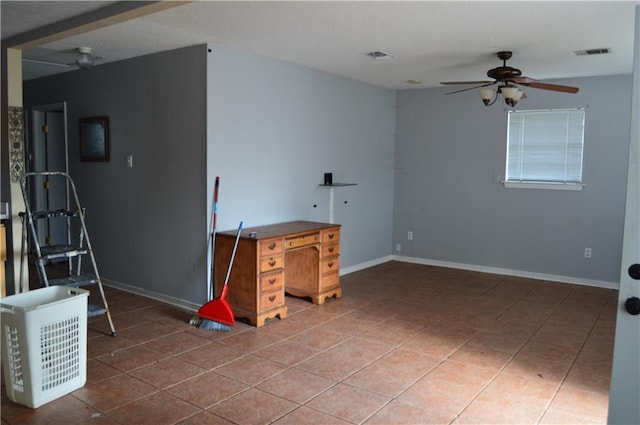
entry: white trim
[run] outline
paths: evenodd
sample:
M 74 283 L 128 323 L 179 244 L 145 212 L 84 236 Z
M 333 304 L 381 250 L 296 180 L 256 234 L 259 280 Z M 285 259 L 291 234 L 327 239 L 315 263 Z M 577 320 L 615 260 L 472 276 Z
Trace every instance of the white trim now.
M 341 268 L 340 273 L 341 276 L 359 271 L 364 269 L 382 264 L 393 260 L 393 255 L 388 255 L 390 256 L 383 257 L 373 260 L 365 262 L 352 266 L 344 268 Z
M 179 308 L 192 312 L 196 312 L 201 306 L 201 305 L 188 301 L 169 296 L 152 291 L 150 291 L 137 287 L 114 281 L 108 280 L 103 278 L 102 281 L 104 286 L 110 287 L 134 294 L 135 295 L 141 296 L 159 301 L 163 303 L 172 305 Z
M 458 269 L 503 275 L 564 283 L 618 290 L 619 282 L 612 282 L 595 280 L 559 275 L 531 272 L 519 270 L 499 268 L 468 264 L 418 258 L 402 256 L 393 256 L 393 260 L 403 262 L 451 268 Z
M 391 261 L 395 261 L 442 267 L 503 275 L 572 284 L 618 290 L 619 283 L 578 278 L 566 276 L 538 273 L 509 269 L 482 266 L 404 256 L 390 255 L 340 269 L 340 275 L 342 276 L 372 267 Z M 110 287 L 165 303 L 195 313 L 202 305 L 188 301 L 114 281 L 103 279 L 104 286 Z
M 562 190 L 577 191 L 581 191 L 585 185 L 578 183 L 554 183 L 550 182 L 546 183 L 538 182 L 530 182 L 508 181 L 503 181 L 504 188 L 531 189 L 539 189 Z

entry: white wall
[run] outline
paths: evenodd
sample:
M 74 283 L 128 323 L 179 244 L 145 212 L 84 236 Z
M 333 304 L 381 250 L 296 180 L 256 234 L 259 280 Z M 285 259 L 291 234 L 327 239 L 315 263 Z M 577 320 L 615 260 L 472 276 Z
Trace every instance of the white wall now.
M 395 187 L 394 240 L 403 245 L 400 254 L 410 258 L 451 263 L 457 266 L 473 268 L 483 267 L 586 280 L 596 284 L 618 285 L 623 225 L 631 84 L 630 75 L 564 80 L 557 83 L 580 87 L 579 93 L 574 95 L 531 89 L 526 90 L 529 97 L 518 105 L 518 109 L 536 109 L 586 107 L 586 119 L 583 180 L 586 185 L 581 192 L 544 190 L 506 189 L 498 182 L 504 178 L 507 116 L 503 105 L 483 106 L 475 90 L 446 96 L 451 89 L 441 88 L 398 92 L 396 126 L 398 130 Z M 592 259 L 584 259 L 584 247 L 592 247 Z M 407 231 L 414 231 L 414 241 L 407 241 Z
M 349 268 L 390 256 L 393 202 L 393 161 L 395 121 L 395 92 L 285 62 L 210 44 L 208 57 L 207 118 L 208 124 L 207 161 L 208 165 L 209 205 L 215 176 L 221 177 L 218 223 L 219 230 L 235 229 L 242 219 L 246 227 L 295 220 L 329 222 L 329 190 L 319 187 L 325 172 L 333 172 L 335 182 L 354 182 L 357 186 L 335 189 L 335 222 L 342 225 L 341 268 Z

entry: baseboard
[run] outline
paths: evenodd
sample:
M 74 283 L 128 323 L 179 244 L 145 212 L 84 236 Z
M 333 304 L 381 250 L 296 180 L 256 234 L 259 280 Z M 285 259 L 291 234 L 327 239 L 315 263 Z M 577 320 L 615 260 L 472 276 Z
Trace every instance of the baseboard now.
M 618 290 L 620 283 L 572 277 L 568 276 L 539 273 L 510 269 L 490 267 L 452 262 L 394 255 L 392 259 L 396 261 L 435 266 L 488 273 L 541 280 L 580 285 Z
M 531 272 L 511 269 L 499 268 L 444 261 L 394 255 L 390 255 L 340 269 L 341 276 L 359 271 L 391 261 L 396 261 L 442 267 L 502 275 L 573 284 L 618 290 L 619 286 L 617 282 L 600 281 L 566 276 Z M 103 279 L 103 285 L 172 305 L 185 310 L 194 312 L 202 306 L 191 302 L 115 281 Z
M 135 295 L 141 296 L 159 301 L 163 303 L 172 305 L 179 308 L 192 312 L 197 311 L 201 306 L 201 305 L 184 300 L 158 293 L 153 291 L 149 291 L 141 288 L 106 279 L 102 279 L 103 285 L 109 287 L 131 293 Z
M 344 275 L 359 271 L 367 268 L 382 264 L 393 260 L 393 256 L 389 255 L 390 256 L 383 257 L 369 261 L 365 262 L 352 266 L 340 269 L 340 276 Z

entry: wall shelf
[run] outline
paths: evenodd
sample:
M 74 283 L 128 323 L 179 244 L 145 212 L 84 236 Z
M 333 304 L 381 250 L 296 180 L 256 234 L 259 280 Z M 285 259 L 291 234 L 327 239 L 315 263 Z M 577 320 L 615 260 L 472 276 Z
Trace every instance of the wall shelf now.
M 319 184 L 318 187 L 324 187 L 329 188 L 329 223 L 334 224 L 334 191 L 336 187 L 341 187 L 354 186 L 358 183 L 333 183 L 331 184 Z
M 335 183 L 331 184 L 320 184 L 317 186 L 324 187 L 338 187 L 353 186 L 358 184 L 356 183 Z

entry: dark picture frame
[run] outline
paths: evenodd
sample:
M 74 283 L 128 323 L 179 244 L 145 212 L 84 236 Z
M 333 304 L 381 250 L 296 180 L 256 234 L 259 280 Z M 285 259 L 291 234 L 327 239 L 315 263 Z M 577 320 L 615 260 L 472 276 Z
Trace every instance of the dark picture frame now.
M 109 119 L 105 116 L 98 116 L 94 117 L 86 117 L 79 120 L 80 161 L 99 162 L 105 162 L 109 161 Z

